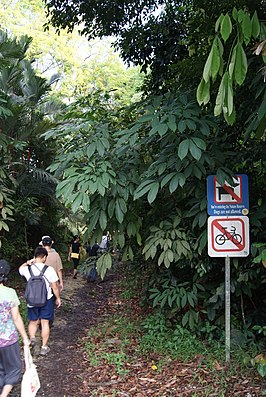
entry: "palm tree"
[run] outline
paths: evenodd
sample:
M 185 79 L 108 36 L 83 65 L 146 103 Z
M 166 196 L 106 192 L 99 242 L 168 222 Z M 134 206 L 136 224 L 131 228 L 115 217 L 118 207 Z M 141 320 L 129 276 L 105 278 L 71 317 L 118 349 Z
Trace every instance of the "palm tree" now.
M 29 226 L 41 224 L 50 212 L 46 208 L 57 207 L 57 202 L 55 195 L 56 179 L 49 174 L 45 170 L 54 158 L 55 148 L 55 142 L 47 143 L 41 135 L 51 126 L 52 121 L 45 117 L 45 111 L 48 107 L 52 108 L 51 103 L 48 105 L 48 94 L 50 90 L 50 82 L 36 74 L 30 61 L 26 59 L 26 53 L 31 42 L 31 38 L 24 36 L 19 39 L 9 37 L 6 32 L 0 31 L 0 52 L 2 56 L 0 66 L 0 149 L 2 155 L 0 159 L 0 241 L 9 231 L 13 241 L 17 239 L 28 248 Z M 16 222 L 12 224 L 14 217 Z

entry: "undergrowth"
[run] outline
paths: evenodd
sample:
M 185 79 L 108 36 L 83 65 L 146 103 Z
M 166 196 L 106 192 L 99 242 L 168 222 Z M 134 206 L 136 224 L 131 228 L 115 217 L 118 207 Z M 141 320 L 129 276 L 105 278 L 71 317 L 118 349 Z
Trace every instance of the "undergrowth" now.
M 226 393 L 226 386 L 229 376 L 249 375 L 252 370 L 256 375 L 256 369 L 254 363 L 254 358 L 259 352 L 258 348 L 254 343 L 243 347 L 236 346 L 232 342 L 230 367 L 225 361 L 225 343 L 224 330 L 220 330 L 220 340 L 210 337 L 206 339 L 200 338 L 198 334 L 187 329 L 178 324 L 174 326 L 166 319 L 162 311 L 144 312 L 139 306 L 137 315 L 129 309 L 130 300 L 142 295 L 136 293 L 136 289 L 141 288 L 141 284 L 127 277 L 118 286 L 122 291 L 120 295 L 122 303 L 123 317 L 119 315 L 111 315 L 96 327 L 89 330 L 87 336 L 83 342 L 83 347 L 91 365 L 106 364 L 113 367 L 118 375 L 125 376 L 129 373 L 127 362 L 132 364 L 141 358 L 152 361 L 151 357 L 157 357 L 156 370 L 161 372 L 168 364 L 169 360 L 178 360 L 185 363 L 196 362 L 199 367 L 203 366 L 212 374 L 213 378 L 221 386 L 220 393 Z M 202 382 L 199 377 L 197 383 Z

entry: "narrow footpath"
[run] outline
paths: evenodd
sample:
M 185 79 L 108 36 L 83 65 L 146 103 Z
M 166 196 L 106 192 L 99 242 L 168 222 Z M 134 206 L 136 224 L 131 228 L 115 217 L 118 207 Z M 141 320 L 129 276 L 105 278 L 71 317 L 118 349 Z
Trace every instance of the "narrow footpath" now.
M 73 279 L 71 275 L 64 277 L 64 290 L 62 294 L 62 306 L 55 311 L 55 320 L 51 332 L 49 345 L 51 350 L 47 356 L 42 356 L 38 355 L 38 340 L 34 360 L 37 366 L 41 384 L 41 388 L 36 397 L 85 397 L 83 392 L 82 359 L 82 351 L 79 345 L 79 340 L 84 337 L 88 328 L 93 325 L 97 325 L 98 312 L 108 303 L 108 296 L 111 292 L 114 280 L 113 276 L 109 275 L 104 283 L 99 284 L 95 283 L 88 283 L 79 275 L 77 279 Z
M 113 333 L 111 328 L 106 330 L 103 326 L 112 314 L 122 317 L 124 313 L 139 314 L 138 298 L 121 299 L 121 285 L 123 285 L 123 277 L 120 272 L 110 271 L 103 282 L 87 283 L 80 274 L 77 279 L 73 279 L 70 273 L 64 275 L 64 290 L 62 294 L 62 306 L 55 311 L 55 319 L 51 332 L 49 345 L 51 350 L 47 356 L 39 356 L 39 351 L 42 339 L 38 336 L 35 350 L 34 359 L 40 377 L 41 387 L 36 397 L 167 397 L 262 397 L 266 388 L 264 381 L 252 370 L 248 378 L 243 374 L 230 373 L 214 359 L 213 368 L 205 366 L 203 356 L 197 355 L 192 362 L 183 362 L 179 360 L 168 360 L 160 354 L 144 355 L 137 354 L 137 338 L 132 337 L 126 341 L 126 345 L 121 351 L 127 357 L 121 366 L 122 355 L 115 354 L 122 349 L 122 341 L 118 332 Z M 104 353 L 104 345 L 109 345 L 109 358 L 116 358 L 117 362 L 111 362 L 107 359 L 91 361 L 84 351 L 84 345 L 87 341 L 98 353 Z M 88 330 L 92 327 L 96 327 L 99 323 L 102 334 L 88 337 Z M 20 397 L 20 387 L 16 386 L 9 397 Z

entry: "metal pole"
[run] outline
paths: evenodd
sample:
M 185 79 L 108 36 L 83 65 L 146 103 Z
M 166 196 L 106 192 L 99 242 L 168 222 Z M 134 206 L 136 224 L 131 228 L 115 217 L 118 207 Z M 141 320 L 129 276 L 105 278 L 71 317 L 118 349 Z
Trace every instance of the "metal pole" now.
M 230 257 L 227 256 L 225 259 L 225 328 L 226 348 L 226 362 L 229 363 L 230 361 Z

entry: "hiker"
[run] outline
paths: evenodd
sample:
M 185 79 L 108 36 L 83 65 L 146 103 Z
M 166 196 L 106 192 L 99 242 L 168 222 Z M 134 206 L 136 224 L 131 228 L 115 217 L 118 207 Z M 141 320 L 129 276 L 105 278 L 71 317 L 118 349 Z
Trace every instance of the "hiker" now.
M 73 273 L 73 278 L 76 279 L 77 277 L 77 268 L 79 264 L 81 248 L 81 245 L 79 241 L 80 239 L 78 235 L 75 235 L 70 245 L 68 257 L 68 261 L 70 261 L 70 259 L 72 259 L 74 268 Z
M 102 237 L 101 243 L 99 245 L 99 252 L 104 253 L 106 252 L 109 244 L 109 238 L 108 233 L 104 232 L 103 236 Z
M 92 247 L 89 242 L 87 242 L 86 247 L 86 253 L 88 257 L 97 256 L 97 252 L 99 248 L 99 245 L 96 241 Z
M 8 262 L 4 260 L 0 260 L 0 393 L 0 397 L 7 397 L 15 384 L 19 383 L 21 375 L 21 357 L 17 331 L 19 332 L 23 340 L 23 344 L 29 346 L 30 342 L 26 332 L 22 318 L 19 311 L 19 305 L 20 303 L 16 291 L 13 289 L 5 286 L 10 269 L 10 266 Z
M 91 256 L 91 249 L 92 249 L 89 241 L 87 241 L 85 245 L 86 246 L 85 251 L 86 249 L 86 254 L 88 257 Z
M 57 282 L 58 282 L 58 277 L 52 266 L 48 266 L 43 276 L 45 280 L 47 291 L 47 300 L 44 306 L 38 307 L 27 305 L 28 309 L 28 318 L 29 322 L 28 329 L 32 347 L 34 350 L 35 342 L 35 338 L 40 322 L 41 324 L 41 330 L 42 344 L 40 352 L 41 355 L 46 355 L 50 350 L 48 343 L 50 332 L 49 321 L 53 321 L 54 315 L 54 303 L 53 294 L 55 295 L 57 308 L 61 307 L 61 302 L 59 290 Z M 30 265 L 32 272 L 35 276 L 39 275 L 43 268 L 48 256 L 48 253 L 46 249 L 42 247 L 36 247 L 34 254 L 34 261 L 31 260 L 22 264 L 19 269 L 19 273 L 26 278 L 27 282 L 31 276 L 30 274 L 29 267 Z
M 96 242 L 95 242 L 91 249 L 91 253 L 90 256 L 97 256 L 97 255 L 99 248 L 99 244 Z
M 62 272 L 63 268 L 62 261 L 60 256 L 56 251 L 52 249 L 53 240 L 48 236 L 44 236 L 41 242 L 43 247 L 47 250 L 48 254 L 47 263 L 45 263 L 49 266 L 53 267 L 57 274 L 59 279 L 59 292 L 61 293 L 63 289 L 63 276 Z
M 93 282 L 96 280 L 97 274 L 97 268 L 96 264 L 97 260 L 97 253 L 99 249 L 99 245 L 96 241 L 92 247 L 90 245 L 90 248 L 89 253 L 87 249 L 88 245 L 87 244 L 86 251 L 89 258 L 92 258 L 93 263 L 90 262 L 90 265 L 89 270 L 87 274 L 87 282 Z M 95 257 L 93 258 L 91 257 Z
M 46 236 L 42 236 L 42 238 L 40 242 L 39 243 L 40 246 L 44 246 L 43 245 L 42 241 L 46 238 L 48 238 L 52 240 L 52 244 L 54 244 L 54 242 L 49 235 L 44 235 Z M 54 252 L 55 252 L 57 251 L 53 248 L 55 247 L 51 247 L 51 251 Z

